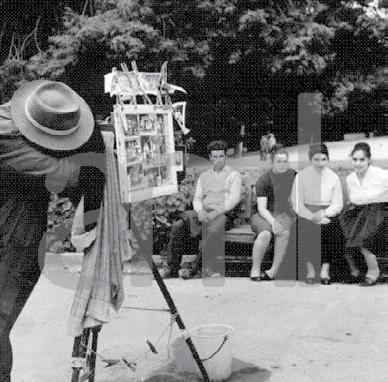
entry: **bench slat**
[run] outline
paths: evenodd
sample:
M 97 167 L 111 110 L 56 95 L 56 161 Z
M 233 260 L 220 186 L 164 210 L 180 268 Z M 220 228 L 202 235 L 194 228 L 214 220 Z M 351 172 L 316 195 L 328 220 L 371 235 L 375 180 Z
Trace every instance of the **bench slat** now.
M 230 242 L 251 243 L 253 243 L 256 236 L 257 235 L 253 232 L 252 232 L 250 224 L 246 224 L 232 229 L 226 232 L 225 233 L 224 238 L 225 236 L 225 241 Z

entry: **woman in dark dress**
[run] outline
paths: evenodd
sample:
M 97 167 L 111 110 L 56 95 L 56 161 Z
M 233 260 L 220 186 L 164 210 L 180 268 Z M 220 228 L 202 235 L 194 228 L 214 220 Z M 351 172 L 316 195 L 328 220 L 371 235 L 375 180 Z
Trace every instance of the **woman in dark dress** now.
M 103 158 L 97 164 L 98 156 L 103 156 L 104 146 L 101 133 L 94 128 L 93 116 L 86 102 L 75 92 L 63 83 L 43 80 L 38 80 L 26 84 L 17 90 L 9 103 L 0 106 L 0 299 L 0 382 L 9 382 L 12 368 L 12 350 L 9 336 L 13 326 L 38 280 L 43 267 L 45 248 L 44 234 L 46 230 L 48 205 L 51 192 L 58 193 L 62 191 L 61 196 L 68 196 L 76 204 L 84 194 L 85 212 L 94 212 L 94 216 L 85 223 L 85 230 L 92 229 L 102 200 L 104 183 Z M 89 153 L 86 157 L 80 153 Z
M 360 282 L 360 286 L 372 286 L 376 284 L 380 274 L 380 271 L 376 256 L 378 254 L 382 256 L 387 254 L 388 243 L 386 229 L 387 229 L 388 193 L 388 171 L 375 166 L 371 165 L 371 150 L 369 145 L 364 142 L 358 142 L 353 149 L 351 155 L 354 171 L 346 177 L 346 181 L 349 204 L 347 208 L 342 215 L 341 221 L 346 241 L 345 245 L 347 249 L 359 249 L 365 259 L 367 266 L 367 273 L 364 280 Z M 350 268 L 352 280 L 356 282 L 360 278 L 360 274 L 351 257 L 351 253 L 348 252 L 347 258 Z

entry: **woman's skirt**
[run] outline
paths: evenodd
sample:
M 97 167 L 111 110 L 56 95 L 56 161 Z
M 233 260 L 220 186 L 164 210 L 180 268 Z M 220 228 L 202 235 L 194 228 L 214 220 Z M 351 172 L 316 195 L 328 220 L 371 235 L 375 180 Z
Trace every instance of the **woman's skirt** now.
M 352 205 L 340 215 L 340 219 L 345 238 L 345 246 L 349 248 L 362 247 L 369 250 L 376 255 L 383 256 L 387 254 L 388 248 L 388 235 L 387 231 L 388 211 L 388 203 L 372 203 L 374 204 L 360 205 Z
M 331 217 L 329 224 L 318 224 L 298 216 L 297 224 L 298 242 L 298 258 L 302 266 L 307 261 L 311 262 L 314 266 L 319 266 L 323 263 L 331 263 L 334 258 L 339 254 L 342 254 L 344 249 L 344 241 L 340 223 L 338 217 Z M 314 213 L 320 210 L 328 208 L 325 206 L 319 206 L 305 205 L 307 209 Z

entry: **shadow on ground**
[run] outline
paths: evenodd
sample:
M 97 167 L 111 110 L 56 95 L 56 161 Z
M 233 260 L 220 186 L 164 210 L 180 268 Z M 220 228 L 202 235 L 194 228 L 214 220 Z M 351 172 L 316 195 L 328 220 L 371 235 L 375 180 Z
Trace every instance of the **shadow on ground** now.
M 271 374 L 269 370 L 261 368 L 251 363 L 246 362 L 236 358 L 233 358 L 232 363 L 232 375 L 224 382 L 263 382 L 268 381 Z M 195 374 L 190 372 L 180 371 L 175 362 L 171 362 L 171 363 L 160 368 L 154 371 L 152 376 L 148 377 L 144 382 L 197 382 L 201 379 Z

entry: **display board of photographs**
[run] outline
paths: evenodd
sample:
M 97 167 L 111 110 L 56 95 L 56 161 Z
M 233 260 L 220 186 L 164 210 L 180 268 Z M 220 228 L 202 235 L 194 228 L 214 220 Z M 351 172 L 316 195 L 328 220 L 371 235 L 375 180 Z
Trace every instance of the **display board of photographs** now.
M 120 165 L 120 185 L 122 200 L 126 202 L 145 200 L 158 196 L 171 194 L 177 192 L 177 183 L 173 129 L 172 113 L 170 109 L 164 106 L 148 105 L 115 105 L 115 123 L 118 158 Z

